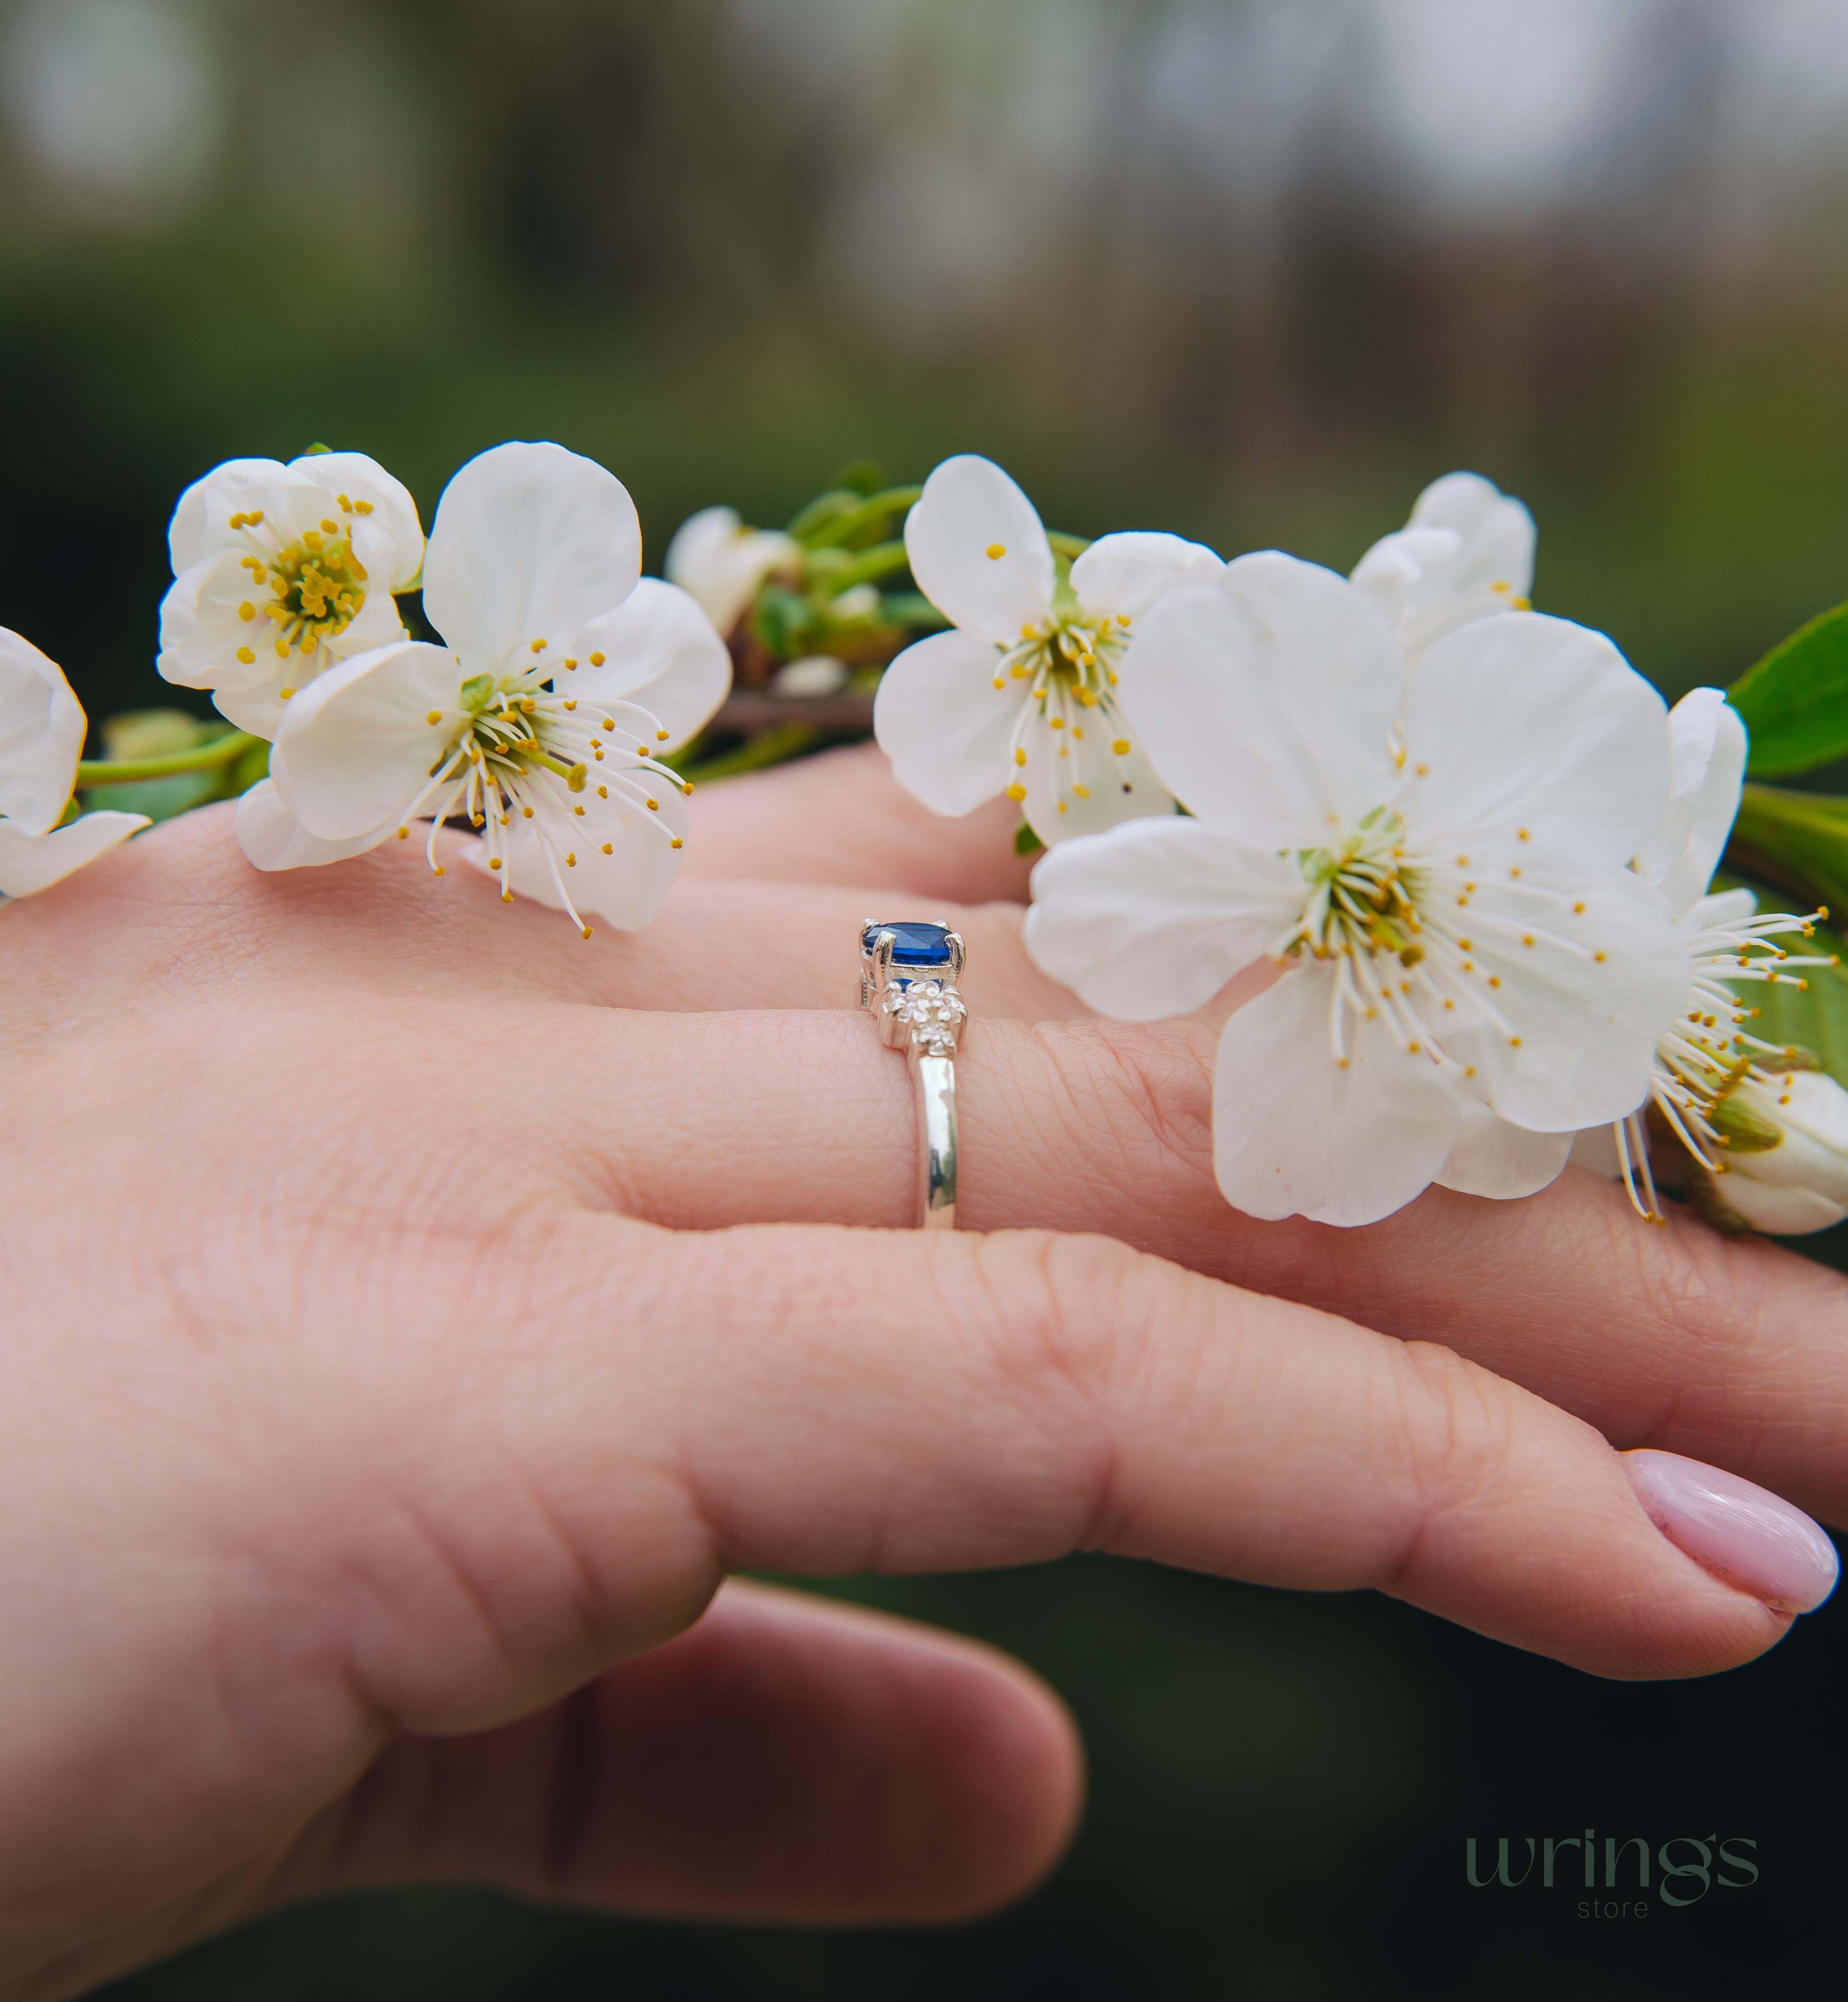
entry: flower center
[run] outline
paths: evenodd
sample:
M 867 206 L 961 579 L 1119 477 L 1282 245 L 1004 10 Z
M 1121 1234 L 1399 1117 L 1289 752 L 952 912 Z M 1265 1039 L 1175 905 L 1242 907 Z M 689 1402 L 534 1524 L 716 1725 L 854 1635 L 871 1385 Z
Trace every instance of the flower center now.
M 1405 968 L 1416 966 L 1426 955 L 1418 902 L 1427 889 L 1426 873 L 1406 860 L 1404 819 L 1396 811 L 1383 805 L 1365 817 L 1341 847 L 1299 850 L 1297 860 L 1311 891 L 1302 919 L 1284 950 L 1293 955 L 1306 949 L 1318 959 L 1331 957 L 1345 950 L 1394 954 Z
M 1050 731 L 1054 740 L 1051 790 L 1059 814 L 1068 811 L 1068 794 L 1088 801 L 1093 782 L 1114 783 L 1129 793 L 1134 783 L 1109 762 L 1128 756 L 1131 747 L 1114 693 L 1118 681 L 1118 664 L 1129 645 L 1129 615 L 1087 614 L 1072 601 L 1061 604 L 1041 623 L 1022 626 L 1020 640 L 1002 652 L 996 664 L 993 686 L 1000 692 L 1024 684 L 1021 713 L 1009 748 L 1016 769 L 1028 765 L 1028 731 L 1036 724 Z M 1025 784 L 1017 777 L 1007 792 L 1017 804 L 1027 797 Z
M 624 732 L 644 718 L 656 741 L 642 742 L 620 733 L 614 710 L 567 692 L 577 661 L 567 657 L 557 673 L 538 659 L 547 643 L 533 641 L 534 662 L 525 669 L 504 675 L 478 674 L 461 681 L 455 710 L 431 710 L 427 720 L 433 727 L 448 721 L 451 732 L 418 792 L 401 811 L 399 836 L 406 839 L 413 818 L 430 817 L 426 856 L 434 874 L 444 873 L 434 853 L 436 831 L 452 815 L 460 814 L 485 835 L 490 870 L 500 875 L 504 902 L 512 902 L 513 853 L 507 833 L 519 822 L 534 836 L 561 902 L 588 938 L 591 934 L 570 896 L 562 871 L 577 867 L 581 846 L 614 853 L 611 815 L 638 817 L 649 821 L 675 850 L 684 843 L 661 817 L 661 797 L 669 787 L 690 794 L 692 788 L 655 755 L 669 734 L 630 704 Z M 601 653 L 588 657 L 594 667 L 605 663 Z
M 293 652 L 311 657 L 323 641 L 333 639 L 345 630 L 365 605 L 368 574 L 353 551 L 350 525 L 330 515 L 287 545 L 277 543 L 272 531 L 257 535 L 265 521 L 261 510 L 231 516 L 229 526 L 245 531 L 253 548 L 242 560 L 257 586 L 270 592 L 267 604 L 246 600 L 239 609 L 246 623 L 263 615 L 274 625 L 275 653 L 285 661 Z M 371 503 L 352 501 L 342 494 L 336 503 L 344 516 L 371 514 Z

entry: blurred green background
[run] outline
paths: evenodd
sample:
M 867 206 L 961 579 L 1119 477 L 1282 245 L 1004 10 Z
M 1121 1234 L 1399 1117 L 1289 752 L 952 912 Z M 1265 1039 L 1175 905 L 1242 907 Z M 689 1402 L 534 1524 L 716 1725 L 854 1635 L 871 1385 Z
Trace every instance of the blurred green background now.
M 1667 692 L 1732 678 L 1768 645 L 1848 589 L 1848 7 L 1825 0 L 324 0 L 310 11 L 229 0 L 38 0 L 0 5 L 0 616 L 64 662 L 93 714 L 173 698 L 152 668 L 167 514 L 180 487 L 222 457 L 330 443 L 380 457 L 431 507 L 456 465 L 504 437 L 553 437 L 612 466 L 636 495 L 654 565 L 684 514 L 716 500 L 774 525 L 858 459 L 910 480 L 957 449 L 999 459 L 1064 529 L 1164 527 L 1235 551 L 1271 543 L 1346 568 L 1437 473 L 1472 466 L 1527 499 L 1540 520 L 1539 604 L 1605 629 Z M 1843 1989 L 1829 1934 L 1848 1617 L 1825 1610 L 1762 1664 L 1710 1683 L 1634 1689 L 1596 1683 L 1374 1600 L 1298 1598 L 1087 1559 L 1019 1574 L 842 1588 L 998 1640 L 1040 1667 L 1078 1709 L 1097 1768 L 1086 1832 L 1062 1874 L 1018 1911 L 956 1932 L 823 1937 L 688 1930 L 523 1910 L 479 1894 L 438 1890 L 351 1899 L 289 1914 L 126 1983 L 133 1997 L 1836 1997 Z M 1755 1836 L 1760 1883 L 1630 1926 L 1579 1921 L 1571 1903 L 1466 1885 L 1463 1836 L 1575 1830 Z

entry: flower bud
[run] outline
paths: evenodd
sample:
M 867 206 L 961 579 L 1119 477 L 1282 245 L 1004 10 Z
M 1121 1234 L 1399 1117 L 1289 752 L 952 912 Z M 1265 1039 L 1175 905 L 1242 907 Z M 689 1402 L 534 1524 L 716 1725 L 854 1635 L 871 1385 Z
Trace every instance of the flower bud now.
M 1733 1226 L 1777 1234 L 1801 1234 L 1827 1227 L 1848 1217 L 1848 1091 L 1806 1058 L 1803 1064 L 1766 1073 L 1749 1072 L 1720 1098 L 1711 1116 L 1714 1128 L 1727 1143 L 1719 1174 L 1708 1180 L 1703 1195 L 1731 1219 Z

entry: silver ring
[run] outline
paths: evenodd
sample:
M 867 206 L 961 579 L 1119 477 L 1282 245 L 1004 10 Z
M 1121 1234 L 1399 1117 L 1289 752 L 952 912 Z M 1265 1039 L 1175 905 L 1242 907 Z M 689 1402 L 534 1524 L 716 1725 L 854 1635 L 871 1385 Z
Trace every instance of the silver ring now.
M 954 1226 L 957 1196 L 957 1148 L 954 1058 L 967 1019 L 968 1010 L 957 985 L 964 964 L 965 946 L 960 935 L 942 922 L 869 920 L 862 926 L 860 1006 L 877 1015 L 885 1046 L 905 1052 L 915 1084 L 919 1135 L 918 1225 L 925 1229 L 948 1229 Z

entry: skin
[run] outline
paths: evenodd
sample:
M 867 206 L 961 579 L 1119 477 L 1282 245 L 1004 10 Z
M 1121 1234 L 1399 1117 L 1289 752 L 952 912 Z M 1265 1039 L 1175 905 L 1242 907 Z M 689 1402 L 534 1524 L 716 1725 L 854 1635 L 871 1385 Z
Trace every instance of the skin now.
M 593 940 L 462 867 L 433 881 L 410 845 L 286 877 L 250 870 L 220 809 L 171 823 L 2 918 L 0 1261 L 9 1302 L 0 1430 L 0 1996 L 59 1997 L 277 1902 L 346 1885 L 441 1876 L 642 1912 L 821 1923 L 947 1920 L 1017 1896 L 1057 1858 L 1079 1812 L 1081 1754 L 1058 1700 L 1020 1666 L 962 1640 L 730 1578 L 999 1566 L 1097 1548 L 1297 1589 L 1373 1589 L 1603 1676 L 1689 1676 L 1749 1662 L 1782 1637 L 1789 1615 L 1711 1577 L 1654 1529 L 1626 1479 L 1618 1449 L 1657 1446 L 1732 1469 L 1835 1522 L 1848 1518 L 1848 1299 L 1839 1278 L 1766 1245 L 1639 1224 L 1609 1186 L 1574 1173 L 1530 1202 L 1489 1204 L 1438 1192 L 1369 1231 L 1252 1224 L 1226 1208 L 1210 1174 L 1208 1031 L 1094 1023 L 1024 960 L 1009 812 L 939 822 L 894 792 L 874 755 L 850 752 L 717 788 L 698 807 L 687 872 L 650 931 Z M 907 1069 L 850 1004 L 863 918 L 947 915 L 969 936 L 961 1230 L 910 1232 L 914 1120 Z

